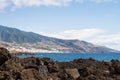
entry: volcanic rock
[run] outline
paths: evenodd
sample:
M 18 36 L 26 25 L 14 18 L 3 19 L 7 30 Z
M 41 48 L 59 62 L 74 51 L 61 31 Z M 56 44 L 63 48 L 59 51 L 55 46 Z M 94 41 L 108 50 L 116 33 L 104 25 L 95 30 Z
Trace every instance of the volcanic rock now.
M 6 61 L 11 58 L 11 55 L 10 55 L 8 50 L 4 48 L 1 47 L 0 50 L 0 65 L 1 65 Z
M 74 69 L 65 69 L 65 71 L 68 75 L 69 76 L 73 79 L 76 80 L 80 75 L 77 69 L 76 68 Z
M 116 60 L 112 60 L 111 62 L 99 61 L 92 59 L 93 58 L 87 59 L 77 59 L 73 61 L 67 62 L 58 62 L 53 60 L 49 58 L 38 58 L 32 57 L 21 59 L 16 57 L 12 57 L 6 49 L 2 48 L 0 48 L 0 80 L 120 80 L 120 61 Z

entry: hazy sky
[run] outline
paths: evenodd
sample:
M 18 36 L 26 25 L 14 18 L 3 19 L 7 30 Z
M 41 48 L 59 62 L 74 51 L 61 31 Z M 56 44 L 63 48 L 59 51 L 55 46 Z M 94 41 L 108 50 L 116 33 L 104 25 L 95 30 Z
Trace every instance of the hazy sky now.
M 120 50 L 120 0 L 0 0 L 0 25 L 3 25 L 17 28 L 23 30 L 27 31 L 31 31 L 45 35 L 59 38 L 68 39 L 78 39 L 88 41 L 99 45 L 103 45 L 109 47 Z

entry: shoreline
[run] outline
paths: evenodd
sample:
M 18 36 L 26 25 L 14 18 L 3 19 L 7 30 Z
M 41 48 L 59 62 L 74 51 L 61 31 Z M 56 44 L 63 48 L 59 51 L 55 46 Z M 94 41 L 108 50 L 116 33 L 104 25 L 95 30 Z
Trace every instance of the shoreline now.
M 120 61 L 116 60 L 111 60 L 111 62 L 100 61 L 92 59 L 93 58 L 87 59 L 78 59 L 68 62 L 61 62 L 55 61 L 49 58 L 37 58 L 33 57 L 21 59 L 16 57 L 11 56 L 7 50 L 3 48 L 0 48 L 0 80 L 120 80 Z
M 120 56 L 120 54 L 116 53 L 103 53 L 105 54 L 98 53 L 94 54 L 90 53 L 80 54 L 82 53 L 68 53 L 70 54 L 63 53 L 65 54 L 57 53 L 50 53 L 52 54 L 48 53 L 30 53 L 32 54 L 28 53 L 19 53 L 15 54 L 12 54 L 13 56 L 21 58 L 33 57 L 38 58 L 47 58 L 45 57 L 53 59 L 55 61 L 62 62 L 66 62 L 73 61 L 75 59 L 87 59 L 92 58 L 99 61 L 104 61 L 109 62 L 114 59 L 114 60 L 118 59 L 116 60 L 120 60 L 120 58 L 117 56 Z

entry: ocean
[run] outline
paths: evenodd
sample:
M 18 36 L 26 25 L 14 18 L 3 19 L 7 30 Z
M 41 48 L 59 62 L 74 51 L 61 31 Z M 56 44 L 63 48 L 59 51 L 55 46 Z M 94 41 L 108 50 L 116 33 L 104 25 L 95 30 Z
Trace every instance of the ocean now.
M 103 60 L 108 62 L 112 60 L 113 59 L 115 59 L 120 60 L 120 53 L 83 53 L 85 54 L 81 53 L 33 53 L 36 54 L 32 57 L 43 58 L 50 58 L 54 60 L 54 61 L 65 62 L 71 61 L 75 59 L 80 59 L 78 58 L 87 59 L 92 58 L 99 61 L 103 61 Z M 25 58 L 30 57 L 32 56 L 27 56 L 23 55 L 21 56 L 17 56 L 20 58 Z

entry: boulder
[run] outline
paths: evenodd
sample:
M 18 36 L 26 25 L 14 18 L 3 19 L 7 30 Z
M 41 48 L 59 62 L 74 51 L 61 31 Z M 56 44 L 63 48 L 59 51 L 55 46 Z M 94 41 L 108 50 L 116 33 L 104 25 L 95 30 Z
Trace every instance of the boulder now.
M 52 64 L 48 64 L 47 66 L 48 70 L 50 73 L 54 73 L 59 72 L 59 64 L 58 63 L 54 63 Z
M 9 74 L 11 73 L 4 71 L 0 71 L 0 80 L 15 80 L 11 77 L 13 76 Z
M 6 61 L 11 58 L 11 55 L 10 55 L 8 50 L 4 48 L 1 47 L 0 50 L 0 65 L 1 65 Z
M 80 75 L 77 69 L 75 68 L 73 69 L 65 69 L 65 71 L 68 75 L 69 77 L 75 80 L 80 76 Z
M 118 61 L 114 61 L 116 60 L 112 61 L 113 73 L 118 74 L 120 74 L 120 62 Z
M 12 71 L 10 70 L 19 71 L 23 71 L 21 70 L 25 68 L 21 65 L 21 63 L 20 62 L 16 62 L 15 59 L 11 59 L 13 58 L 10 59 L 4 63 L 1 67 L 1 70 L 6 71 Z
M 47 80 L 47 77 L 45 76 L 43 76 L 45 75 L 40 72 L 34 69 L 25 69 L 21 72 L 21 76 L 22 80 Z

